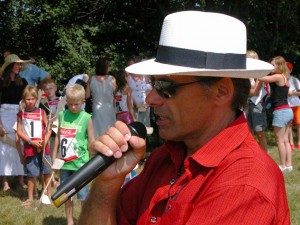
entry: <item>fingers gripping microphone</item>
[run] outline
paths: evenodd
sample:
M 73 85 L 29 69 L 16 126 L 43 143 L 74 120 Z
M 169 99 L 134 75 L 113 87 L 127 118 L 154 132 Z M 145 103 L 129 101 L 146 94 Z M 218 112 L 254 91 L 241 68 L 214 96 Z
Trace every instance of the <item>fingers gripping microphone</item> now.
M 92 158 L 78 170 L 69 177 L 65 182 L 60 185 L 55 193 L 51 197 L 52 200 L 55 206 L 58 207 L 60 206 L 68 200 L 81 189 L 96 177 L 102 172 L 116 160 L 114 157 L 107 157 L 100 153 L 98 153 Z M 147 134 L 146 128 L 143 123 L 137 122 L 133 122 L 128 125 L 132 136 L 137 136 L 145 139 Z

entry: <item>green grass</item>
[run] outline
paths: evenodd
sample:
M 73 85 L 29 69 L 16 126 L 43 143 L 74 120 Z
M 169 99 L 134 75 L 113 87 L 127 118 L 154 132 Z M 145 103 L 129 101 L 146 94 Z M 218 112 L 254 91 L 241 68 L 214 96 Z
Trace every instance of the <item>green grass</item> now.
M 27 199 L 27 190 L 23 189 L 17 185 L 17 181 L 10 179 L 10 183 L 11 189 L 6 192 L 0 191 L 0 225 L 62 225 L 66 224 L 64 205 L 62 205 L 59 209 L 52 205 L 45 205 L 41 204 L 41 207 L 36 207 L 34 202 L 31 207 L 26 209 L 21 206 L 22 202 Z M 75 199 L 74 216 L 75 222 L 79 215 L 80 211 L 80 202 Z M 53 191 L 54 194 L 54 188 Z
M 27 199 L 27 192 L 16 185 L 14 180 L 10 180 L 11 186 L 12 189 L 8 192 L 0 191 L 0 225 L 62 225 L 66 224 L 64 206 L 57 208 L 54 206 L 45 205 L 37 210 L 34 210 L 34 206 L 28 210 L 21 207 L 21 203 Z M 300 151 L 298 150 L 293 152 L 293 164 L 294 170 L 290 173 L 284 174 L 287 194 L 291 216 L 291 225 L 300 225 L 300 214 L 297 212 L 300 208 Z M 268 154 L 278 163 L 279 161 L 278 150 L 275 144 L 272 130 L 267 132 L 268 148 Z M 80 202 L 75 200 L 75 210 L 74 214 L 75 222 L 79 215 L 80 211 Z
M 291 224 L 294 225 L 300 225 L 300 214 L 298 213 L 300 208 L 300 151 L 298 150 L 294 150 L 292 155 L 293 167 L 294 168 L 292 172 L 288 173 L 284 173 L 284 176 L 288 202 L 290 210 L 291 218 Z M 268 152 L 271 157 L 279 164 L 279 156 L 278 149 L 275 145 L 273 131 L 269 131 L 265 134 L 267 135 L 268 145 Z

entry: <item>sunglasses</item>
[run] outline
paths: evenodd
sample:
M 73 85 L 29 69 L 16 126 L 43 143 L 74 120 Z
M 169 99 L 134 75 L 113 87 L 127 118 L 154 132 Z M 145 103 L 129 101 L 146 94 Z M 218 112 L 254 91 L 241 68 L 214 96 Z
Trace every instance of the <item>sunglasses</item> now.
M 211 80 L 211 78 L 189 82 L 183 83 L 176 83 L 171 81 L 161 80 L 154 80 L 153 76 L 152 78 L 151 76 L 151 84 L 158 94 L 160 96 L 163 98 L 168 99 L 176 95 L 176 89 L 180 87 L 196 83 L 198 83 L 206 81 Z

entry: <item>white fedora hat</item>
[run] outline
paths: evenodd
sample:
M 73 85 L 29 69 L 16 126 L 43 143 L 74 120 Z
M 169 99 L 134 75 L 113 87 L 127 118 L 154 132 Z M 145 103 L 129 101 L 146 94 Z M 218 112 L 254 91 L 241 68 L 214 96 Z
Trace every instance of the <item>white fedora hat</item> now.
M 156 59 L 151 59 L 134 64 L 126 68 L 127 73 L 142 75 L 171 75 L 178 74 L 185 75 L 242 78 L 257 78 L 268 74 L 273 69 L 272 65 L 264 61 L 246 58 L 247 44 L 246 26 L 240 21 L 230 16 L 222 14 L 196 11 L 184 11 L 168 15 L 164 20 L 161 33 Z

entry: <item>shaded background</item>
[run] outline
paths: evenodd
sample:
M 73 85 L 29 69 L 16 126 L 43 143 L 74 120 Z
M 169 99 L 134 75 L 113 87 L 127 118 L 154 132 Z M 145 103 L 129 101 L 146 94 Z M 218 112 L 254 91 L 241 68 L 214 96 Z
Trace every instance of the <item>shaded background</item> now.
M 1 54 L 6 49 L 11 50 L 24 58 L 31 56 L 36 58 L 39 66 L 50 72 L 61 88 L 71 76 L 83 73 L 94 74 L 94 64 L 99 56 L 106 55 L 111 59 L 112 74 L 124 68 L 129 57 L 138 55 L 143 59 L 155 57 L 156 49 L 163 19 L 167 14 L 182 10 L 198 10 L 224 13 L 235 17 L 246 23 L 248 34 L 248 48 L 257 51 L 261 59 L 267 61 L 274 56 L 281 55 L 294 64 L 293 75 L 298 75 L 300 71 L 299 60 L 300 50 L 299 45 L 300 33 L 299 26 L 300 0 L 279 0 L 275 1 L 263 0 L 216 0 L 182 1 L 126 0 L 122 1 L 98 0 L 0 0 L 0 46 Z

